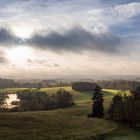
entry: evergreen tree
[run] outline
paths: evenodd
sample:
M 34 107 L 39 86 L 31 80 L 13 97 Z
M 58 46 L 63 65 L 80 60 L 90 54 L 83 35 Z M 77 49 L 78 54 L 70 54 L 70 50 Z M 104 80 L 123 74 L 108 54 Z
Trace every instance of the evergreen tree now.
M 92 110 L 92 114 L 89 114 L 88 117 L 95 117 L 100 118 L 104 116 L 104 110 L 103 103 L 104 101 L 101 87 L 98 85 L 96 85 L 95 87 L 95 91 L 94 89 L 92 100 L 93 100 Z

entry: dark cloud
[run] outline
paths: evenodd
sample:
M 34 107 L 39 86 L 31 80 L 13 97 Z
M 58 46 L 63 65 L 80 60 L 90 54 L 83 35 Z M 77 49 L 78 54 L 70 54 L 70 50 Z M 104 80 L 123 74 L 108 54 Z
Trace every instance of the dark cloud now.
M 60 67 L 60 65 L 55 63 L 54 66 L 56 67 Z
M 71 51 L 78 52 L 86 50 L 100 51 L 109 53 L 118 52 L 120 50 L 122 42 L 121 38 L 118 37 L 110 33 L 106 33 L 96 34 L 91 33 L 91 32 L 79 27 L 76 27 L 72 29 L 63 33 L 53 32 L 50 33 L 45 35 L 37 34 L 33 35 L 30 39 L 27 40 L 27 44 L 28 44 L 39 49 L 44 49 L 42 50 L 49 49 L 55 51 Z
M 10 30 L 4 28 L 0 28 L 0 45 L 9 46 L 14 45 L 12 44 L 17 44 L 21 43 L 22 40 L 14 35 Z
M 30 64 L 36 64 L 43 65 L 49 67 L 60 67 L 60 65 L 56 63 L 51 64 L 47 64 L 47 61 L 46 60 L 34 59 L 27 59 L 27 63 Z
M 36 59 L 27 59 L 27 62 L 30 64 L 36 64 L 34 63 L 39 64 L 45 64 L 46 62 L 47 61 Z

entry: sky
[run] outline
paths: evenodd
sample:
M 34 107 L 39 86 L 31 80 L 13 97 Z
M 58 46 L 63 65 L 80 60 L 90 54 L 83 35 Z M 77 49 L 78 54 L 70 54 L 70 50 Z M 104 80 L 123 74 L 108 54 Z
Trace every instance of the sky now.
M 60 0 L 0 0 L 0 77 L 17 78 L 44 78 L 85 77 L 89 77 L 101 75 L 139 75 L 140 69 L 140 15 L 140 0 Z

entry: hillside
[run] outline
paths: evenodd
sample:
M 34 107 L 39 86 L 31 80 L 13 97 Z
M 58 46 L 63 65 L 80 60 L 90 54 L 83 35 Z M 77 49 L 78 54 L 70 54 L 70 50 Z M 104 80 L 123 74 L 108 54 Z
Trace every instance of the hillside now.
M 22 112 L 12 113 L 0 113 L 0 140 L 26 140 L 30 139 L 35 140 L 47 140 L 45 139 L 54 140 L 104 140 L 103 137 L 104 137 L 108 140 L 139 140 L 140 138 L 140 134 L 139 134 L 133 130 L 124 127 L 108 120 L 102 119 L 91 118 L 87 118 L 87 114 L 90 113 L 91 109 L 91 97 L 92 93 L 88 92 L 82 92 L 74 91 L 69 87 L 64 87 L 68 90 L 73 94 L 75 102 L 76 102 L 76 106 L 75 106 L 68 108 L 60 109 L 49 111 Z M 110 103 L 111 99 L 114 94 L 110 91 L 106 90 L 104 90 L 105 102 L 105 108 L 107 109 Z M 44 90 L 49 94 L 53 94 L 59 88 L 48 88 L 44 89 L 41 90 Z

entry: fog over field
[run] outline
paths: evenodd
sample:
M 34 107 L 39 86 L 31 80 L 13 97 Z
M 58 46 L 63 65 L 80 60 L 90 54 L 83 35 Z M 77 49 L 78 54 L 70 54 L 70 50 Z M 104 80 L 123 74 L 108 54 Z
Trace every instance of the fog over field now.
M 59 77 L 63 78 L 66 77 L 70 78 L 76 76 L 81 78 L 83 74 L 86 77 L 102 75 L 139 75 L 140 67 L 140 54 L 139 56 L 140 48 L 140 4 L 139 0 L 113 0 L 115 1 L 108 0 L 104 2 L 103 0 L 37 0 L 1 0 L 0 3 L 0 77 L 21 78 L 42 78 L 46 77 L 53 78 Z

